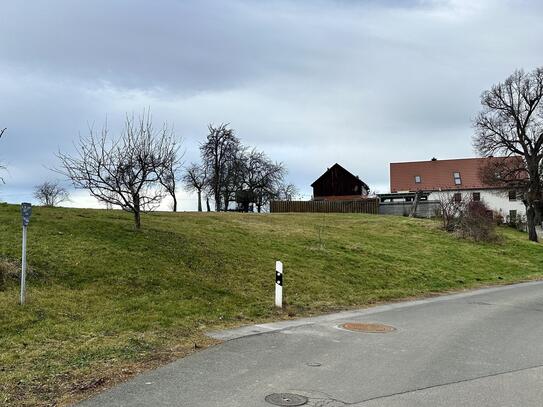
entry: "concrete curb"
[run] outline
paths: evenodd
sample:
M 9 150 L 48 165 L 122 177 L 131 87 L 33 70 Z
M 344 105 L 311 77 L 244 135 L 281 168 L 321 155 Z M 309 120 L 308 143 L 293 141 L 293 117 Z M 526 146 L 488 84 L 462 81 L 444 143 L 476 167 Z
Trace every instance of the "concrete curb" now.
M 341 320 L 351 319 L 359 317 L 397 309 L 447 301 L 481 295 L 494 292 L 514 289 L 528 286 L 539 285 L 543 285 L 543 281 L 531 281 L 522 283 L 479 289 L 458 293 L 445 295 L 423 299 L 393 303 L 362 309 L 342 312 L 313 317 L 304 318 L 293 320 L 245 326 L 237 328 L 219 331 L 212 331 L 205 334 L 208 336 L 218 340 L 227 341 L 254 335 L 258 335 L 275 332 L 297 327 Z

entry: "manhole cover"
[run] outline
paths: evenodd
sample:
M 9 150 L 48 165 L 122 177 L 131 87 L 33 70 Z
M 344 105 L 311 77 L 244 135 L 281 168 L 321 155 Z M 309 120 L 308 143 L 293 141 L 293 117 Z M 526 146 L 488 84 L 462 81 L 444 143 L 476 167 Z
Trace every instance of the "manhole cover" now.
M 269 395 L 265 397 L 265 401 L 271 404 L 279 406 L 299 406 L 304 405 L 308 402 L 308 398 L 304 396 L 295 394 L 287 393 L 275 393 Z
M 340 326 L 347 330 L 358 332 L 373 333 L 386 333 L 391 332 L 397 329 L 388 325 L 376 323 L 357 323 L 349 322 L 351 323 L 346 323 Z

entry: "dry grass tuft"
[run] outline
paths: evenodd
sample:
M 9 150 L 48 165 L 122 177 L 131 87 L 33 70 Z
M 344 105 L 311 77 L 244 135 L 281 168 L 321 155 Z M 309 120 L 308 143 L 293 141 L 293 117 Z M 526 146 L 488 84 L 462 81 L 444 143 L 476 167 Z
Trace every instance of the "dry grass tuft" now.
M 5 258 L 0 258 L 0 290 L 4 290 L 10 281 L 15 280 L 19 278 L 20 265 L 16 262 Z

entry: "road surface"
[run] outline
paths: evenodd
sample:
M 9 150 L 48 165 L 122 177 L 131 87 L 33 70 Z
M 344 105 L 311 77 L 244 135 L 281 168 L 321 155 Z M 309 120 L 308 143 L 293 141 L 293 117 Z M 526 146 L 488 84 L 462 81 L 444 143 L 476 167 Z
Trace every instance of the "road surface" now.
M 249 327 L 236 330 L 214 333 L 216 337 L 227 339 L 224 343 L 140 376 L 81 404 L 86 407 L 124 406 L 251 407 L 271 407 L 264 398 L 271 393 L 291 393 L 307 397 L 307 407 L 381 407 L 502 406 L 541 407 L 543 403 L 543 281 L 482 290 L 419 301 L 392 304 L 360 311 L 347 312 L 315 318 Z M 387 324 L 396 328 L 394 332 L 378 334 L 353 332 L 339 328 L 344 322 L 366 322 Z

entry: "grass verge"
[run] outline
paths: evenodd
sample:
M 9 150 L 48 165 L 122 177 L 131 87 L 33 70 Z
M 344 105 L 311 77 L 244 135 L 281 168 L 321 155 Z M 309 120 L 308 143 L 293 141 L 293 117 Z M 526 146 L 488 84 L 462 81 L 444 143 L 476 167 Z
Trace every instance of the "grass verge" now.
M 22 406 L 61 405 L 79 399 L 141 371 L 161 364 L 213 343 L 204 333 L 218 328 L 291 317 L 303 316 L 458 289 L 539 278 L 543 275 L 543 252 L 540 245 L 527 241 L 526 235 L 509 228 L 500 228 L 500 243 L 476 243 L 460 240 L 440 230 L 433 221 L 394 217 L 353 214 L 274 214 L 156 213 L 144 217 L 142 232 L 133 232 L 129 215 L 117 211 L 35 208 L 29 231 L 29 254 L 28 305 L 17 306 L 18 286 L 16 275 L 21 239 L 19 207 L 0 204 L 0 271 L 4 270 L 0 288 L 0 404 Z M 278 313 L 273 307 L 274 263 L 278 258 L 285 263 L 285 313 Z

